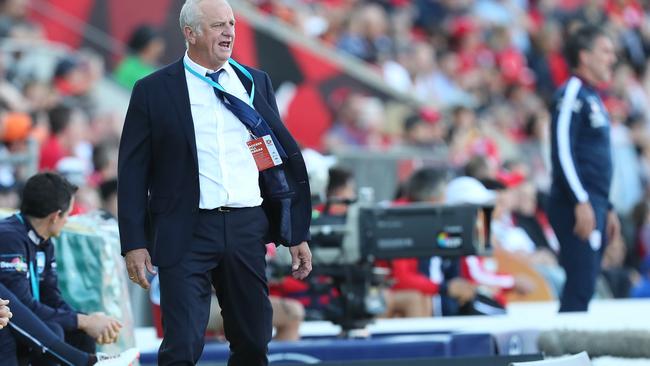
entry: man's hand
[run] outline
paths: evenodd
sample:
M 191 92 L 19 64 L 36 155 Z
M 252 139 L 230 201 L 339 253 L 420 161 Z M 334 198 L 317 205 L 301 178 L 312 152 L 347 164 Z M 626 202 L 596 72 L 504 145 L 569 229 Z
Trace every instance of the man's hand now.
M 98 312 L 87 315 L 83 314 L 77 314 L 78 322 L 78 328 L 97 341 L 97 343 L 102 344 L 112 343 L 116 340 L 122 325 L 120 322 L 102 313 Z
M 302 280 L 308 276 L 312 269 L 311 257 L 311 253 L 307 242 L 303 242 L 296 246 L 288 247 L 292 258 L 292 276 L 297 279 Z
M 458 301 L 461 306 L 473 300 L 476 295 L 476 286 L 466 280 L 462 278 L 457 277 L 450 280 L 448 287 L 448 293 L 450 297 Z
M 154 276 L 156 273 L 153 268 L 150 256 L 147 249 L 135 249 L 126 253 L 125 258 L 126 265 L 130 280 L 139 285 L 144 289 L 148 290 L 150 286 L 149 282 L 146 277 L 145 269 Z
M 620 222 L 618 216 L 612 208 L 608 213 L 606 226 L 608 242 L 610 243 L 614 241 L 620 234 Z
M 582 240 L 588 240 L 591 234 L 596 228 L 595 217 L 594 213 L 593 208 L 589 202 L 583 202 L 577 204 L 574 211 L 576 220 L 574 229 L 574 233 Z
M 107 328 L 104 331 L 96 340 L 98 344 L 111 344 L 116 342 L 122 325 L 119 322 L 115 321 Z
M 518 293 L 524 295 L 528 294 L 535 290 L 536 286 L 530 277 L 522 274 L 514 275 L 514 284 L 513 289 Z
M 12 314 L 9 307 L 8 308 L 9 301 L 7 300 L 0 299 L 0 329 L 2 329 L 8 325 L 9 321 L 9 320 L 12 316 Z

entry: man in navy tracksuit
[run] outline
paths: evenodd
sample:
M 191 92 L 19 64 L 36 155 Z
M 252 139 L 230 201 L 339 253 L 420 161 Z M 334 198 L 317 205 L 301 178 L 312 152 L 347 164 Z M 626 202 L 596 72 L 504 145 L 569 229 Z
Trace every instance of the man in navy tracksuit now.
M 42 173 L 31 177 L 25 185 L 20 213 L 0 221 L 0 284 L 8 291 L 23 305 L 63 340 L 90 354 L 95 353 L 95 342 L 112 343 L 116 338 L 121 326 L 117 321 L 100 313 L 86 315 L 77 312 L 64 301 L 58 288 L 54 250 L 49 238 L 58 235 L 66 221 L 73 203 L 73 196 L 76 188 L 59 175 L 52 173 Z M 11 356 L 5 352 L 14 353 L 33 345 L 29 344 L 25 348 L 17 332 L 2 331 L 0 335 L 0 358 L 8 360 Z M 32 349 L 33 353 L 30 360 L 33 365 L 44 365 L 53 362 L 48 358 L 42 358 L 41 349 Z
M 53 332 L 47 325 L 0 283 L 0 366 L 19 366 L 17 350 L 19 344 L 37 351 L 53 362 L 67 366 L 127 366 L 132 364 L 138 355 L 137 349 L 133 348 L 116 355 L 98 354 L 91 354 L 80 350 L 69 345 L 58 335 Z M 30 363 L 34 366 L 40 365 L 31 358 Z
M 613 42 L 601 29 L 593 26 L 584 26 L 573 33 L 567 43 L 567 59 L 574 73 L 567 83 L 558 91 L 551 107 L 552 117 L 551 133 L 552 141 L 552 161 L 553 181 L 548 208 L 550 222 L 561 244 L 560 261 L 566 272 L 567 278 L 561 301 L 560 311 L 586 311 L 594 290 L 596 279 L 599 273 L 603 249 L 608 240 L 619 233 L 619 222 L 608 199 L 612 174 L 612 162 L 610 150 L 610 128 L 609 117 L 595 86 L 609 82 L 612 74 L 612 67 L 616 59 Z

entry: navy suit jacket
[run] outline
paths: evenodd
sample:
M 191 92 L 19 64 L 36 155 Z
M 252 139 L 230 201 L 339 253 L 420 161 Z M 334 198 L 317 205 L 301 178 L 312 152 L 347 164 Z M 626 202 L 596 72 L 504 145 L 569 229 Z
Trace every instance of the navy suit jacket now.
M 122 253 L 141 248 L 148 248 L 154 264 L 162 267 L 173 265 L 181 259 L 192 238 L 193 229 L 198 215 L 200 192 L 195 134 L 184 67 L 181 59 L 138 81 L 134 86 L 121 137 L 118 162 L 118 216 Z M 255 86 L 254 107 L 267 122 L 288 156 L 280 167 L 285 172 L 291 191 L 283 197 L 272 197 L 266 192 L 262 174 L 260 181 L 264 209 L 270 222 L 268 237 L 269 242 L 290 246 L 309 240 L 309 228 L 311 217 L 310 189 L 304 161 L 297 144 L 281 121 L 270 79 L 266 73 L 244 66 L 252 75 Z M 250 95 L 252 84 L 238 69 L 234 69 Z

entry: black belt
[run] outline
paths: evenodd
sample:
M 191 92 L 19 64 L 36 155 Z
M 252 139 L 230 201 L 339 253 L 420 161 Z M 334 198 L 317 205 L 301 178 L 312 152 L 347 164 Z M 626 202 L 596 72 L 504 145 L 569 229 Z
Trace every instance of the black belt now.
M 222 206 L 212 209 L 199 209 L 199 212 L 204 213 L 227 213 L 233 211 L 241 210 L 251 208 L 253 207 L 232 207 Z

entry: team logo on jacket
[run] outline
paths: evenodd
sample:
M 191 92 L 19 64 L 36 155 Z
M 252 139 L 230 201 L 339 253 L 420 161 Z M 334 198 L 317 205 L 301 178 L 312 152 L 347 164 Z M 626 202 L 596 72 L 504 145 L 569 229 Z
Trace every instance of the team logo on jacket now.
M 45 252 L 39 251 L 36 253 L 37 265 L 37 270 L 39 275 L 42 275 L 44 271 L 46 263 L 46 256 Z
M 0 271 L 5 272 L 27 272 L 27 264 L 24 260 L 22 254 L 10 254 L 8 255 L 0 255 Z
M 592 128 L 599 128 L 607 125 L 608 121 L 604 110 L 601 106 L 597 99 L 593 97 L 588 98 L 590 107 L 590 120 Z

